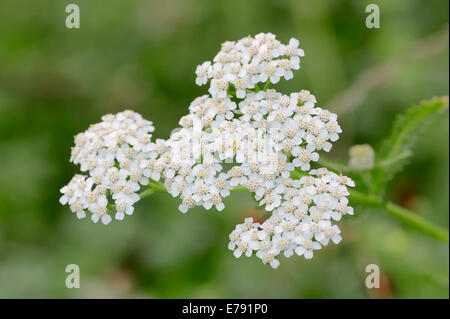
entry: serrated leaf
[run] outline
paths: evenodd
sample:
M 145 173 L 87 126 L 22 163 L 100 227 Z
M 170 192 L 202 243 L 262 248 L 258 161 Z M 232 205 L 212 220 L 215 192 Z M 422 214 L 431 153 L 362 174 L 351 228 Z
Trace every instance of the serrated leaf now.
M 377 167 L 384 172 L 384 183 L 389 180 L 407 164 L 413 152 L 415 142 L 418 137 L 433 118 L 448 107 L 448 97 L 437 97 L 430 100 L 422 102 L 418 105 L 411 107 L 403 114 L 398 115 L 395 121 L 390 135 L 383 142 L 377 156 Z

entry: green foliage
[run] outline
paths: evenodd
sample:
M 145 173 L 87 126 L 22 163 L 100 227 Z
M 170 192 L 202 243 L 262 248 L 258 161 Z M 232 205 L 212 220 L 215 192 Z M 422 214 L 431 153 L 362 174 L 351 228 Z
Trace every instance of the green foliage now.
M 398 172 L 406 165 L 413 154 L 415 143 L 419 136 L 436 116 L 444 111 L 448 106 L 448 97 L 438 97 L 427 101 L 423 101 L 418 105 L 413 106 L 406 110 L 405 114 L 399 114 L 394 123 L 391 133 L 383 142 L 377 154 L 377 166 L 379 170 L 376 175 L 381 175 L 383 179 L 381 182 L 387 183 Z

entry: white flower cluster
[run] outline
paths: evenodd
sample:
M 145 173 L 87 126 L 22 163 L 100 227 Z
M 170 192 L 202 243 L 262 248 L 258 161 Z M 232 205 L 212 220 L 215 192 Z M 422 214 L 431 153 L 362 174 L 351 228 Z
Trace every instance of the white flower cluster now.
M 244 98 L 246 95 L 246 89 L 252 89 L 259 83 L 264 83 L 268 81 L 274 84 L 279 82 L 280 78 L 283 77 L 287 80 L 293 79 L 293 74 L 292 70 L 298 70 L 300 67 L 300 57 L 304 57 L 304 51 L 298 47 L 300 42 L 296 39 L 292 38 L 287 46 L 279 42 L 273 34 L 269 33 L 261 33 L 253 37 L 249 36 L 236 42 L 228 41 L 223 43 L 219 52 L 214 58 L 212 64 L 209 60 L 198 66 L 196 70 L 196 85 L 202 85 L 211 80 L 209 92 L 213 97 L 222 98 L 226 98 L 229 84 L 232 84 L 236 91 L 237 98 Z
M 180 120 L 181 128 L 171 135 L 168 141 L 161 141 L 154 158 L 149 159 L 147 168 L 152 170 L 151 178 L 158 180 L 164 176 L 166 188 L 174 196 L 180 196 L 182 200 L 180 210 L 184 212 L 195 206 L 203 206 L 206 210 L 214 206 L 220 211 L 224 208 L 222 198 L 229 195 L 231 189 L 237 186 L 243 186 L 255 195 L 255 199 L 264 204 L 266 210 L 271 211 L 282 203 L 276 187 L 297 167 L 304 171 L 310 170 L 310 161 L 317 161 L 319 157 L 317 150 L 331 150 L 331 141 L 336 141 L 341 130 L 336 120 L 336 115 L 315 106 L 315 97 L 306 90 L 286 96 L 271 90 L 266 91 L 250 92 L 243 101 L 234 102 L 228 97 L 222 99 L 206 96 L 198 97 L 189 107 L 190 113 Z
M 307 89 L 286 96 L 268 87 L 283 78 L 290 80 L 293 76 L 292 71 L 300 68 L 300 58 L 304 54 L 295 38 L 286 45 L 280 43 L 273 34 L 260 33 L 253 38 L 249 36 L 236 42 L 225 42 L 212 62 L 206 62 L 196 68 L 197 85 L 209 84 L 209 95 L 199 96 L 189 105 L 189 113 L 180 119 L 179 126 L 167 140 L 159 139 L 151 143 L 152 123 L 144 120 L 139 114 L 129 111 L 103 117 L 103 122 L 93 125 L 89 130 L 76 136 L 71 160 L 81 166 L 81 171 L 89 171 L 89 176 L 77 175 L 62 191 L 61 203 L 69 205 L 78 217 L 83 217 L 86 209 L 93 213 L 92 220 L 107 223 L 112 219 L 108 213 L 108 200 L 115 200 L 116 220 L 133 213 L 133 205 L 139 198 L 138 191 L 141 185 L 161 183 L 173 197 L 180 197 L 179 210 L 183 213 L 196 206 L 202 206 L 206 209 L 215 208 L 220 211 L 225 207 L 223 200 L 235 188 L 247 189 L 265 210 L 272 212 L 272 216 L 261 225 L 248 218 L 231 233 L 229 247 L 236 257 L 251 255 L 253 251 L 264 262 L 276 268 L 279 263 L 276 257 L 282 252 L 288 257 L 295 253 L 311 259 L 313 250 L 319 249 L 331 240 L 336 243 L 340 242 L 339 228 L 330 222 L 354 211 L 347 204 L 348 187 L 354 186 L 353 181 L 322 168 L 311 170 L 311 163 L 319 160 L 319 150 L 329 151 L 341 132 L 336 115 L 316 105 L 316 99 Z M 304 177 L 292 179 L 299 175 Z
M 230 235 L 229 249 L 234 251 L 234 256 L 238 258 L 243 254 L 249 257 L 255 252 L 257 257 L 261 259 L 264 264 L 269 264 L 276 269 L 279 265 L 279 261 L 276 257 L 282 252 L 288 258 L 295 253 L 308 259 L 313 258 L 313 252 L 328 244 L 330 240 L 337 244 L 341 241 L 340 230 L 337 225 L 332 224 L 332 220 L 339 221 L 343 215 L 353 215 L 353 208 L 348 206 L 348 194 L 347 186 L 354 187 L 354 182 L 347 177 L 330 172 L 325 168 L 310 171 L 311 175 L 305 176 L 298 180 L 284 179 L 282 184 L 278 186 L 283 196 L 284 203 L 273 211 L 273 215 L 261 224 L 253 222 L 253 218 L 246 218 L 244 223 L 237 225 L 235 229 Z
M 82 172 L 87 172 L 89 175 L 75 175 L 69 183 L 61 189 L 62 196 L 59 201 L 64 205 L 69 204 L 72 211 L 76 213 L 78 218 L 84 218 L 86 209 L 92 213 L 91 218 L 94 222 L 100 220 L 107 225 L 112 219 L 108 212 L 108 204 L 110 200 L 114 201 L 117 220 L 122 220 L 126 214 L 130 216 L 133 212 L 133 204 L 139 200 L 138 192 L 142 185 L 147 185 L 150 171 L 141 164 L 153 151 L 155 145 L 151 141 L 151 133 L 154 129 L 152 122 L 145 120 L 141 115 L 129 110 L 114 115 L 109 114 L 102 117 L 102 122 L 90 126 L 88 130 L 75 136 L 75 145 L 72 149 L 71 162 L 79 164 Z
M 309 247 L 325 245 L 327 237 L 337 242 L 339 229 L 331 224 L 330 219 L 339 220 L 342 214 L 351 213 L 351 208 L 347 207 L 347 186 L 353 186 L 351 179 L 323 170 L 311 171 L 321 173 L 320 177 L 307 176 L 299 180 L 291 180 L 291 172 L 298 168 L 306 173 L 311 169 L 310 163 L 319 160 L 319 150 L 329 151 L 341 130 L 335 114 L 316 106 L 316 98 L 305 90 L 287 96 L 268 88 L 268 84 L 278 82 L 282 75 L 286 80 L 292 78 L 292 70 L 299 68 L 299 58 L 303 53 L 295 39 L 291 39 L 289 45 L 283 45 L 271 34 L 259 34 L 254 38 L 248 37 L 235 42 L 225 42 L 212 62 L 206 62 L 196 68 L 197 85 L 209 84 L 209 94 L 194 99 L 189 108 L 189 114 L 181 118 L 179 129 L 173 133 L 168 141 L 160 142 L 159 153 L 149 161 L 149 169 L 153 171 L 151 176 L 157 180 L 162 176 L 169 193 L 182 199 L 179 209 L 184 213 L 195 206 L 202 206 L 206 209 L 213 207 L 220 211 L 224 208 L 223 198 L 228 196 L 234 187 L 245 187 L 267 211 L 273 211 L 273 215 L 263 225 L 243 223 L 232 233 L 230 247 L 238 258 L 243 252 L 248 255 L 255 249 L 263 261 L 277 267 L 276 256 L 283 250 L 287 256 L 294 249 L 308 258 L 312 256 Z M 284 224 L 304 230 L 305 237 L 282 231 Z M 265 227 L 267 231 L 260 231 L 258 227 Z M 264 83 L 264 90 L 259 87 L 259 83 Z M 265 233 L 264 239 L 257 237 L 257 232 L 260 236 Z M 326 236 L 322 238 L 317 227 Z M 283 247 L 284 240 L 288 246 Z

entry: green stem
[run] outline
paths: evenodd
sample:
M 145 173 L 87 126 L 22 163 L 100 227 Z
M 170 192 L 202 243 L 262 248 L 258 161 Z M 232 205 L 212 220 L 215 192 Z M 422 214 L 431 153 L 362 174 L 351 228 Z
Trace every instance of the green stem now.
M 363 171 L 359 173 L 361 174 L 360 175 L 362 179 L 362 180 L 366 185 L 369 190 L 370 193 L 375 193 L 373 179 L 372 175 L 370 171 Z
M 234 187 L 232 190 L 231 188 L 231 192 L 242 191 L 247 191 L 247 188 L 244 186 L 238 186 Z
M 376 166 L 382 168 L 391 166 L 399 162 L 404 160 L 412 155 L 412 152 L 409 150 L 407 150 L 398 155 L 384 160 L 378 163 Z
M 139 197 L 142 199 L 154 193 L 155 192 L 151 189 L 148 189 L 144 191 L 140 193 L 139 192 Z
M 383 202 L 380 198 L 374 195 L 369 195 L 359 192 L 360 191 L 351 190 L 350 193 L 349 200 L 355 203 L 362 205 L 373 207 L 381 206 Z
M 163 193 L 167 193 L 167 189 L 165 188 L 164 184 L 161 183 L 153 180 L 151 179 L 149 179 L 149 184 L 148 182 L 147 188 L 148 188 L 155 192 Z
M 382 198 L 377 196 L 364 194 L 360 192 L 351 190 L 350 193 L 349 200 L 353 203 L 364 205 L 366 206 L 380 208 L 386 211 L 390 215 L 420 232 L 440 240 L 449 244 L 449 235 L 448 231 L 438 226 L 431 223 L 422 217 L 409 210 L 394 203 L 387 201 Z
M 139 193 L 140 200 L 146 197 L 151 195 L 151 194 L 155 193 L 155 190 L 149 187 L 145 190 Z M 114 204 L 110 204 L 107 206 L 108 210 L 115 210 L 115 206 Z

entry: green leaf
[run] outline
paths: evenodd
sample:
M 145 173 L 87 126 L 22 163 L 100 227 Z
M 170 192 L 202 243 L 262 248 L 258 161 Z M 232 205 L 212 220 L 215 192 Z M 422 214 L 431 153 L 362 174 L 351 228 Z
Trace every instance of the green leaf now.
M 387 182 L 408 163 L 409 159 L 412 155 L 415 142 L 417 138 L 434 117 L 448 108 L 448 96 L 443 97 L 436 97 L 430 100 L 421 102 L 420 104 L 407 109 L 405 113 L 398 115 L 395 121 L 390 136 L 383 141 L 377 155 L 377 168 L 383 172 L 383 178 L 385 183 Z

